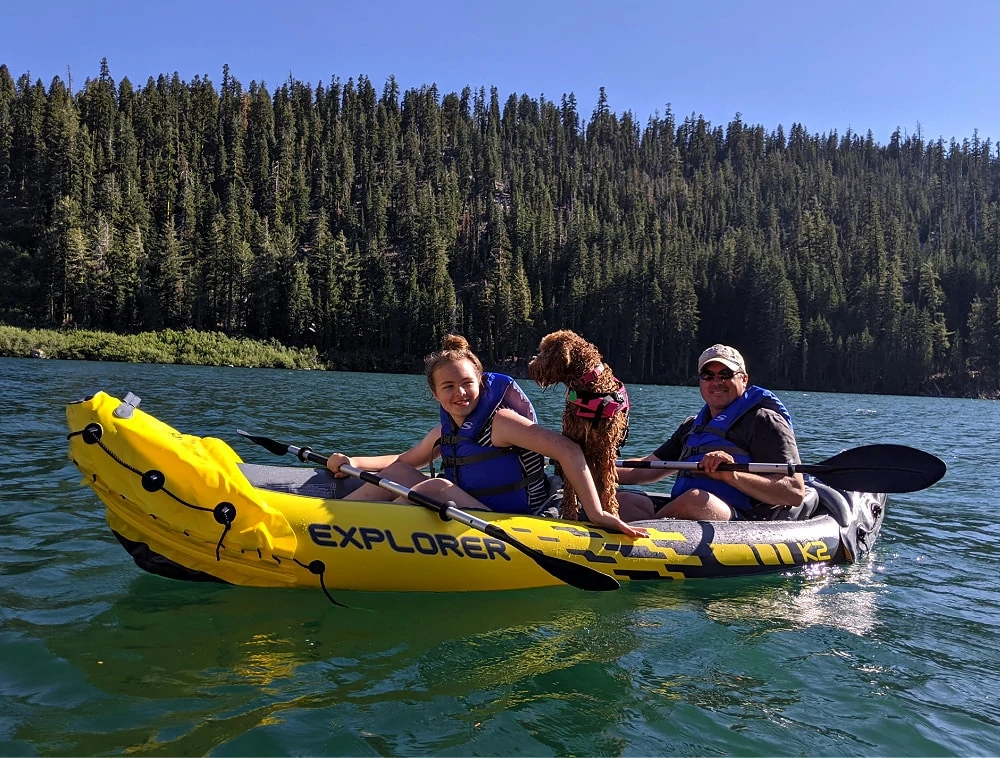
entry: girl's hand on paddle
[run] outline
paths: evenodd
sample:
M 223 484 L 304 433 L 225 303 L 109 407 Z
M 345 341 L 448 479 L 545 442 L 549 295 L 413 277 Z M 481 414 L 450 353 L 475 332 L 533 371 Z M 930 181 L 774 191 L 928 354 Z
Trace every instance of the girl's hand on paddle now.
M 327 468 L 334 474 L 335 478 L 344 478 L 349 475 L 340 471 L 340 467 L 343 465 L 353 466 L 351 458 L 341 453 L 332 453 L 327 460 Z

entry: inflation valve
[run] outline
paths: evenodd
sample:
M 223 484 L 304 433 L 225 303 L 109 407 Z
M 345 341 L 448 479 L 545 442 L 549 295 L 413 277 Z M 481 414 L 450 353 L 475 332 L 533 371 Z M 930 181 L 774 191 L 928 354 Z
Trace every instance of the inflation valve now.
M 113 412 L 113 415 L 118 418 L 127 419 L 131 418 L 135 409 L 137 408 L 142 399 L 131 392 L 127 392 L 124 398 L 119 405 Z

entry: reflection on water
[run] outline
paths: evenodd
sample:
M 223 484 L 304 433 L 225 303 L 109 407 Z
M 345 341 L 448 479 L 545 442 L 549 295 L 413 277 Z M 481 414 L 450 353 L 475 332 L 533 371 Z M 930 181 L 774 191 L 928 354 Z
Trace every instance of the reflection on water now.
M 580 671 L 599 671 L 637 650 L 638 638 L 629 631 L 630 601 L 624 592 L 609 605 L 594 607 L 579 603 L 579 592 L 569 589 L 463 595 L 460 602 L 446 595 L 403 595 L 343 593 L 350 610 L 329 607 L 319 593 L 191 585 L 141 575 L 132 583 L 126 595 L 85 625 L 49 631 L 48 645 L 55 655 L 83 674 L 90 696 L 76 704 L 74 720 L 113 694 L 130 701 L 114 725 L 104 724 L 101 733 L 81 728 L 69 741 L 69 752 L 105 752 L 130 743 L 136 751 L 203 752 L 244 732 L 283 724 L 288 713 L 332 708 L 349 703 L 353 709 L 383 708 L 395 701 L 402 707 L 449 698 L 465 699 L 478 720 L 487 720 L 543 700 L 562 699 L 579 707 L 575 693 L 585 688 Z M 368 732 L 386 739 L 386 726 L 372 726 Z M 147 730 L 139 739 L 135 731 L 144 723 Z M 602 673 L 600 687 L 612 685 Z
M 705 610 L 710 618 L 720 623 L 741 623 L 760 624 L 766 633 L 787 630 L 802 630 L 818 626 L 840 629 L 862 637 L 868 636 L 875 628 L 878 622 L 877 614 L 880 595 L 885 589 L 871 583 L 872 568 L 870 563 L 845 567 L 819 568 L 802 576 L 794 576 L 780 584 L 764 584 L 745 594 L 736 594 L 707 602 Z
M 397 665 L 402 658 L 417 656 L 451 638 L 496 634 L 499 621 L 511 634 L 559 619 L 558 589 L 554 598 L 518 592 L 507 602 L 491 593 L 474 593 L 457 604 L 442 596 L 341 593 L 350 610 L 333 608 L 319 592 L 246 589 L 223 586 L 186 584 L 143 575 L 135 578 L 127 594 L 107 610 L 95 616 L 85 628 L 54 635 L 51 641 L 60 656 L 73 661 L 103 689 L 127 692 L 138 677 L 149 695 L 160 685 L 170 690 L 185 682 L 191 695 L 204 687 L 203 675 L 217 680 L 217 670 L 225 671 L 224 687 L 239 682 L 266 687 L 295 675 L 299 667 L 318 661 L 373 659 Z

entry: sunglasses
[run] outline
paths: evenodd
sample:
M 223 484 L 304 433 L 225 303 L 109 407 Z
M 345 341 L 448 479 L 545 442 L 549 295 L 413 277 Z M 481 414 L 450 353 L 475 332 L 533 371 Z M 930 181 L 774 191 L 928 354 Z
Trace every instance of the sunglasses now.
M 729 369 L 724 369 L 717 372 L 707 371 L 700 371 L 699 376 L 700 380 L 708 382 L 712 381 L 717 378 L 723 380 L 732 380 L 736 375 L 736 373 Z

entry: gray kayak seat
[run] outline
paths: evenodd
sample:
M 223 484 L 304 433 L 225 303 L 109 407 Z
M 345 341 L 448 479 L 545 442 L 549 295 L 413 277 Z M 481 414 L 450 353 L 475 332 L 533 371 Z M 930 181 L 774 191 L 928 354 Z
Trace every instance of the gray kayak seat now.
M 807 486 L 802 504 L 795 506 L 780 506 L 758 505 L 751 509 L 749 520 L 772 521 L 798 521 L 808 519 L 815 515 L 820 502 L 820 495 L 814 488 Z
M 803 521 L 827 512 L 844 529 L 851 521 L 853 516 L 851 506 L 843 494 L 837 490 L 811 478 L 806 485 L 803 503 L 798 506 L 756 506 L 752 511 L 752 520 L 783 521 Z
M 839 491 L 818 481 L 813 480 L 807 486 L 818 493 L 820 503 L 830 514 L 842 529 L 847 527 L 853 519 L 852 507 L 845 496 Z
M 239 468 L 253 486 L 260 489 L 318 498 L 333 499 L 341 499 L 364 483 L 354 477 L 337 478 L 326 468 L 316 468 L 262 465 L 246 463 L 240 463 Z

